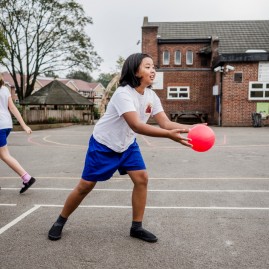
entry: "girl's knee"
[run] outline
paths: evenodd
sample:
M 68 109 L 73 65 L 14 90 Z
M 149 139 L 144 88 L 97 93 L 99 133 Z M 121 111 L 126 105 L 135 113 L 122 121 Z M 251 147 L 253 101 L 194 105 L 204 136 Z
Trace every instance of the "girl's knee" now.
M 97 182 L 93 182 L 82 180 L 81 180 L 77 186 L 76 188 L 80 195 L 85 195 L 89 193 L 94 187 L 96 183 Z
M 135 185 L 146 186 L 148 185 L 148 175 L 146 171 L 140 171 L 142 172 L 138 172 L 132 179 Z

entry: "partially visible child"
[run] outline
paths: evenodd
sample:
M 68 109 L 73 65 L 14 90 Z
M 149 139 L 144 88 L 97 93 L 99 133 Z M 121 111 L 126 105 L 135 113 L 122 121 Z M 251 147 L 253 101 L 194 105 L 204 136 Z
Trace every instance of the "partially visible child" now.
M 13 126 L 12 118 L 10 112 L 13 114 L 27 134 L 30 134 L 32 131 L 25 123 L 20 113 L 15 105 L 12 100 L 10 92 L 8 88 L 4 86 L 4 80 L 0 74 L 0 159 L 4 162 L 21 177 L 23 185 L 19 193 L 24 193 L 36 180 L 28 174 L 15 158 L 10 155 L 7 144 L 7 138 L 11 131 Z
M 109 179 L 113 176 L 114 172 L 118 170 L 121 175 L 128 174 L 134 185 L 132 196 L 132 206 L 133 212 L 130 236 L 149 242 L 153 243 L 157 241 L 157 237 L 153 234 L 142 227 L 142 222 L 146 205 L 148 178 L 145 164 L 138 145 L 136 141 L 136 134 L 140 134 L 155 137 L 161 137 L 168 138 L 187 147 L 192 147 L 188 139 L 180 135 L 189 131 L 189 126 L 170 121 L 164 111 L 159 98 L 151 88 L 156 72 L 152 58 L 148 54 L 137 53 L 129 56 L 124 63 L 120 80 L 120 85 L 112 96 L 104 115 L 96 124 L 89 142 L 89 146 L 81 179 L 78 184 L 68 197 L 62 210 L 58 218 L 49 231 L 48 236 L 50 240 L 60 240 L 63 227 L 71 213 L 75 210 L 86 196 L 95 186 L 98 181 L 104 181 Z M 161 128 L 146 123 L 151 115 Z

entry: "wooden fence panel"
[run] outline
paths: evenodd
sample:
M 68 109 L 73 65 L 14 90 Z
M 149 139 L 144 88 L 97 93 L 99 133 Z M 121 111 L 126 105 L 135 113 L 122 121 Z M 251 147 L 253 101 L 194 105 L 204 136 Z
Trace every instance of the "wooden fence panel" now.
M 70 122 L 75 122 L 79 123 L 80 122 L 92 124 L 93 118 L 94 120 L 93 116 L 89 110 L 26 110 L 24 114 L 25 121 L 29 124 L 38 123 L 54 123 L 59 122 L 63 123 Z

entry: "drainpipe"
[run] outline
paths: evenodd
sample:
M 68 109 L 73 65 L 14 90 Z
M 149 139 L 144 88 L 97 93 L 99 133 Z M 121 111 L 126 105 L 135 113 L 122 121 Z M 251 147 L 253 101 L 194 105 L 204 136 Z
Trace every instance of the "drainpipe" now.
M 219 101 L 219 121 L 218 126 L 222 126 L 222 114 L 221 116 L 222 112 L 222 93 L 223 77 L 223 72 L 220 72 L 220 86 L 219 99 L 218 97 Z

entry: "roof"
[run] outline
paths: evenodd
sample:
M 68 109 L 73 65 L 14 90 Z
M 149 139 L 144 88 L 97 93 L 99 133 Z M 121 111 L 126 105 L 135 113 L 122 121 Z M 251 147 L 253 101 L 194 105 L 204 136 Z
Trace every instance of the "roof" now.
M 66 85 L 72 83 L 77 90 L 77 91 L 88 92 L 95 91 L 99 84 L 100 85 L 103 87 L 103 85 L 99 82 L 88 82 L 78 79 L 72 79 L 56 78 L 56 80 L 61 81 L 63 83 Z M 38 76 L 36 82 L 37 83 L 42 87 L 46 86 L 47 85 L 54 80 L 55 80 L 53 77 L 46 77 Z M 11 87 L 15 87 L 14 81 L 12 77 L 9 72 L 6 71 L 2 73 L 3 78 L 5 82 L 6 83 Z M 19 82 L 20 85 L 20 79 L 19 74 L 16 74 L 18 82 Z
M 269 20 L 253 20 L 231 21 L 207 21 L 185 22 L 149 22 L 145 16 L 144 20 L 143 27 L 158 27 L 158 37 L 162 40 L 168 40 L 175 39 L 179 40 L 202 39 L 206 39 L 211 40 L 212 36 L 217 36 L 219 39 L 219 54 L 232 53 L 244 53 L 248 50 L 264 50 L 269 54 Z
M 71 89 L 67 86 L 61 82 L 57 80 L 54 80 L 33 94 L 24 99 L 21 103 L 21 104 L 26 105 L 89 105 L 93 106 L 93 102 L 82 96 L 78 93 Z
M 57 78 L 55 79 L 67 85 L 70 83 L 74 85 L 74 86 L 77 90 L 78 91 L 90 92 L 95 90 L 95 88 L 101 83 L 92 82 L 92 83 L 78 79 L 69 79 Z M 54 80 L 54 78 L 48 77 L 37 77 L 37 82 L 38 82 L 43 86 L 47 85 L 49 83 Z

